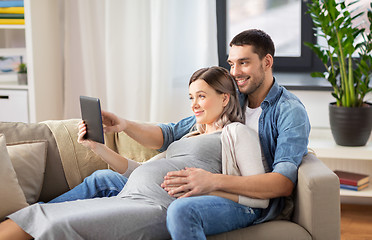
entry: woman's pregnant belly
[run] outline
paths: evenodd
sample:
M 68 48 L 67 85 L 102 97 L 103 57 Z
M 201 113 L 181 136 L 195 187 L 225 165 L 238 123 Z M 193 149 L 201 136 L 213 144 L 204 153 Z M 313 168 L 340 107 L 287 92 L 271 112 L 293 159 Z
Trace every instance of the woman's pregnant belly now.
M 198 167 L 189 160 L 184 158 L 176 159 L 162 159 L 152 162 L 144 164 L 134 170 L 130 176 L 125 186 L 122 191 L 119 195 L 121 197 L 138 200 L 142 200 L 149 203 L 159 204 L 164 207 L 168 207 L 168 206 L 175 198 L 169 196 L 167 192 L 159 185 L 164 182 L 164 177 L 168 172 L 180 170 L 186 167 Z

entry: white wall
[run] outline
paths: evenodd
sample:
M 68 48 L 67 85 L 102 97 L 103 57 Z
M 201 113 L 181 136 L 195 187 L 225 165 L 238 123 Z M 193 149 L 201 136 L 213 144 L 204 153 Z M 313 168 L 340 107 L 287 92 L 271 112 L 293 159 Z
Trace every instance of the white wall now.
M 290 91 L 294 94 L 301 100 L 305 107 L 307 111 L 312 128 L 316 127 L 325 128 L 329 128 L 328 105 L 329 103 L 334 101 L 334 99 L 329 91 L 305 91 Z
M 329 128 L 330 126 L 329 124 L 328 105 L 330 102 L 334 102 L 335 100 L 329 91 L 290 91 L 293 93 L 300 99 L 305 106 L 310 120 L 311 126 L 317 128 Z M 366 96 L 365 100 L 371 102 L 372 102 L 372 92 Z

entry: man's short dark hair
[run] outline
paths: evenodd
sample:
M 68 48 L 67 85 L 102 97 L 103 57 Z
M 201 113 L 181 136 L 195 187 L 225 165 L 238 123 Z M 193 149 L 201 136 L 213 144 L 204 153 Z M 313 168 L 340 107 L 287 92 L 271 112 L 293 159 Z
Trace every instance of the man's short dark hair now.
M 253 50 L 255 53 L 259 55 L 260 59 L 262 59 L 268 54 L 272 55 L 274 58 L 275 48 L 275 47 L 273 42 L 271 38 L 268 34 L 261 30 L 255 29 L 251 29 L 242 32 L 235 36 L 230 43 L 230 47 L 234 46 L 232 45 L 238 46 L 249 45 L 253 46 Z

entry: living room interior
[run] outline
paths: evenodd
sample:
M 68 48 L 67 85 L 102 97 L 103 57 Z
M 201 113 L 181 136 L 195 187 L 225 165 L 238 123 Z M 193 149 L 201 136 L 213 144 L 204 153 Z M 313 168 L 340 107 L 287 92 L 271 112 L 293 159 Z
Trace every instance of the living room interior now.
M 271 35 L 276 46 L 276 54 L 274 58 L 274 79 L 296 95 L 306 108 L 312 126 L 308 149 L 332 171 L 341 170 L 370 176 L 372 172 L 372 135 L 363 146 L 342 146 L 336 143 L 332 134 L 329 117 L 329 103 L 335 102 L 332 85 L 325 79 L 310 77 L 312 72 L 323 71 L 324 67 L 318 58 L 304 42 L 317 42 L 311 19 L 306 1 L 294 0 L 218 0 L 160 1 L 138 0 L 134 1 L 48 0 L 24 0 L 24 24 L 0 24 L 0 57 L 4 57 L 2 69 L 9 59 L 27 64 L 27 83 L 19 84 L 16 69 L 0 73 L 0 122 L 19 122 L 30 124 L 46 121 L 80 119 L 79 95 L 99 98 L 103 109 L 132 120 L 151 123 L 176 122 L 191 115 L 187 84 L 191 74 L 202 67 L 217 66 L 229 67 L 226 62 L 230 41 L 234 35 L 246 29 L 253 28 L 261 29 Z M 372 222 L 372 185 L 359 191 L 340 189 L 341 228 L 341 239 L 372 239 L 372 232 L 368 227 Z M 366 11 L 360 18 L 366 29 L 370 29 L 367 14 L 371 9 L 370 0 L 359 0 L 358 11 Z M 372 90 L 364 98 L 365 102 L 372 103 Z

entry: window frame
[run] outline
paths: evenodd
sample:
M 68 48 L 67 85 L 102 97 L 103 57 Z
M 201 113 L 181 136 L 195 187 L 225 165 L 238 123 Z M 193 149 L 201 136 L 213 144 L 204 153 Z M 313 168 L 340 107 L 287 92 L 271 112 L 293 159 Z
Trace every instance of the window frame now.
M 312 21 L 310 15 L 306 13 L 308 8 L 306 1 L 301 1 L 301 56 L 297 57 L 274 57 L 274 72 L 298 72 L 302 73 L 304 72 L 323 71 L 324 67 L 321 62 L 313 52 L 308 47 L 303 44 L 305 42 L 310 42 L 315 43 L 317 39 L 314 35 L 314 31 Z M 226 48 L 227 43 L 227 0 L 216 0 L 217 27 L 218 47 L 219 65 L 228 69 L 230 68 L 226 61 L 228 56 Z

